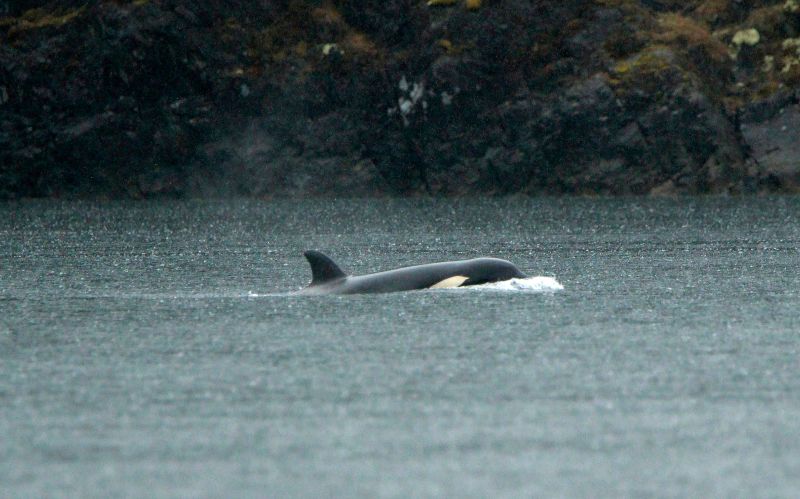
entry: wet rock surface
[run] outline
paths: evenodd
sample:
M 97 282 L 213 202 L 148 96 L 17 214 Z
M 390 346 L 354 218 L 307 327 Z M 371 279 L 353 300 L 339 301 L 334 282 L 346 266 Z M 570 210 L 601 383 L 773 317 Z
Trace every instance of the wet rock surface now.
M 743 140 L 749 148 L 749 154 L 756 166 L 761 182 L 774 190 L 796 192 L 800 190 L 800 103 L 797 94 L 788 94 L 784 93 L 769 101 L 758 103 L 744 110 L 740 127 Z
M 292 1 L 240 2 L 139 0 L 131 2 L 29 2 L 0 19 L 0 196 L 7 198 L 48 196 L 79 197 L 379 195 L 556 194 L 674 194 L 797 191 L 800 60 L 800 13 L 787 2 L 759 2 L 747 8 L 736 2 L 652 2 L 570 0 L 558 3 L 520 0 L 472 2 L 439 6 L 408 0 L 354 2 Z

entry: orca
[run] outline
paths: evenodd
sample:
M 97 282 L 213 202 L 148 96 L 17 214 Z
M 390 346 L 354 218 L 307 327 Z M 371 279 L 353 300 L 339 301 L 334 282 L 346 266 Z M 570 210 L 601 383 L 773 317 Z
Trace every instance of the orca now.
M 319 251 L 310 250 L 303 253 L 311 266 L 312 280 L 309 286 L 299 291 L 300 294 L 316 295 L 321 294 L 353 294 L 384 293 L 427 289 L 450 288 L 475 285 L 526 277 L 512 262 L 495 258 L 482 258 L 426 264 L 400 268 L 382 272 L 357 276 L 350 276 L 344 273 L 334 261 Z

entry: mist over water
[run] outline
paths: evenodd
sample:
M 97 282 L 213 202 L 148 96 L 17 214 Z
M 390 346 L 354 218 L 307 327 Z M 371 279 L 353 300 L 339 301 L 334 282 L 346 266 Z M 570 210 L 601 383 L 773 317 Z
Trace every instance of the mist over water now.
M 3 496 L 344 496 L 539 496 L 700 495 L 792 496 L 800 485 L 800 371 L 796 368 L 800 347 L 800 199 L 776 198 L 619 199 L 373 200 L 288 202 L 14 203 L 0 206 L 0 478 Z M 353 275 L 422 263 L 486 256 L 508 259 L 533 278 L 468 288 L 361 296 L 295 296 L 311 279 L 305 249 L 322 250 Z

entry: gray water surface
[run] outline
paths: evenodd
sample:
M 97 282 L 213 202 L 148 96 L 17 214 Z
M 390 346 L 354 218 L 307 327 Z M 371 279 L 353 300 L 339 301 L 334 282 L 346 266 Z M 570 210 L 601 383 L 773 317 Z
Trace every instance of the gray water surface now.
M 380 200 L 281 202 L 16 203 L 0 205 L 0 497 L 269 497 L 690 496 L 792 497 L 800 490 L 800 198 L 770 198 L 653 200 L 527 199 L 454 201 Z M 312 248 L 323 250 L 350 272 L 365 273 L 411 264 L 483 256 L 508 258 L 529 274 L 554 276 L 566 289 L 553 294 L 462 289 L 363 296 L 292 296 L 311 276 L 301 251 Z

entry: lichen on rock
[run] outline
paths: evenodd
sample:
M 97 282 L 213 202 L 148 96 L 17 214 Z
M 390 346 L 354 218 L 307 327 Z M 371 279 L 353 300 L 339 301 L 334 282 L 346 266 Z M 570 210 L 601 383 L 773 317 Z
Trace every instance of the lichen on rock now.
M 750 28 L 738 31 L 732 36 L 731 43 L 733 47 L 731 55 L 734 59 L 737 58 L 743 47 L 752 47 L 758 44 L 761 40 L 760 32 L 754 28 Z

